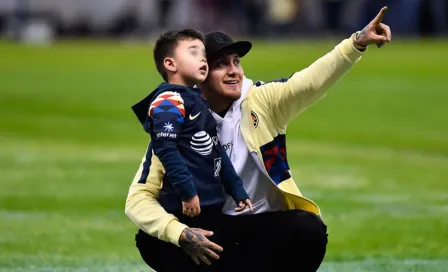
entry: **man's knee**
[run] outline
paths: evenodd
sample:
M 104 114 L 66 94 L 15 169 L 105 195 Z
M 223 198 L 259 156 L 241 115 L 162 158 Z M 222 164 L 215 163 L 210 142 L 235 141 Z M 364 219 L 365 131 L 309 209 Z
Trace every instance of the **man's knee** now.
M 315 258 L 318 260 L 324 257 L 328 240 L 327 229 L 326 225 L 323 222 L 318 216 L 312 213 L 304 211 L 296 211 L 289 211 L 288 222 L 285 222 L 286 228 L 288 235 L 288 247 L 296 251 L 302 252 L 302 255 Z
M 294 211 L 294 215 L 290 217 L 291 221 L 289 225 L 291 228 L 290 230 L 294 236 L 301 240 L 307 240 L 318 245 L 326 245 L 328 240 L 327 227 L 321 219 L 321 218 L 313 213 L 305 211 Z
M 288 220 L 289 221 L 288 228 L 289 239 L 288 240 L 288 251 L 291 256 L 285 263 L 285 265 L 300 263 L 301 271 L 311 272 L 312 271 L 317 271 L 321 264 L 326 254 L 326 249 L 328 240 L 327 227 L 319 217 L 312 213 L 304 211 L 291 211 Z

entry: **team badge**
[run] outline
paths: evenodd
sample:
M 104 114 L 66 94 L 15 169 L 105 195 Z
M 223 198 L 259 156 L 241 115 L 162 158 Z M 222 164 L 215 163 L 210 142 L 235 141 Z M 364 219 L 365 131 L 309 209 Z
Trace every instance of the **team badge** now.
M 257 128 L 258 127 L 259 119 L 256 113 L 252 111 L 251 112 L 251 116 L 253 123 L 254 128 Z

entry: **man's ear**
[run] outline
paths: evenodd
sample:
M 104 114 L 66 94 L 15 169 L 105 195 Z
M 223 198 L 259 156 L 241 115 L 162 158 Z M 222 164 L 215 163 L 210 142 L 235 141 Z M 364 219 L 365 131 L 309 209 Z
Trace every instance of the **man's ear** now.
M 170 57 L 166 57 L 163 62 L 164 66 L 166 70 L 171 72 L 174 73 L 177 71 L 176 63 L 174 59 Z

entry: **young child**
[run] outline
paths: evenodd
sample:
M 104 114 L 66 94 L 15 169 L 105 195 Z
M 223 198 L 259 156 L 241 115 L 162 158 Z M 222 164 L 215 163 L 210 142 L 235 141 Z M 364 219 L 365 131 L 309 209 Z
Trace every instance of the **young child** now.
M 194 30 L 187 29 L 180 31 L 173 31 L 165 33 L 157 40 L 154 50 L 154 60 L 158 71 L 166 82 L 162 83 L 146 98 L 138 104 L 145 103 L 147 110 L 144 122 L 140 114 L 139 120 L 144 124 L 145 129 L 151 136 L 151 142 L 150 147 L 161 162 L 166 172 L 159 198 L 159 202 L 166 211 L 178 215 L 182 213 L 190 217 L 196 216 L 205 211 L 209 214 L 219 213 L 225 201 L 224 189 L 234 199 L 237 204 L 235 211 L 242 211 L 248 206 L 252 211 L 252 205 L 247 194 L 242 185 L 242 181 L 235 171 L 217 136 L 216 123 L 206 103 L 200 96 L 199 90 L 192 87 L 204 81 L 208 73 L 203 34 Z M 207 215 L 201 222 L 216 219 L 216 217 Z M 193 222 L 182 215 L 180 221 Z M 139 116 L 134 106 L 134 112 Z

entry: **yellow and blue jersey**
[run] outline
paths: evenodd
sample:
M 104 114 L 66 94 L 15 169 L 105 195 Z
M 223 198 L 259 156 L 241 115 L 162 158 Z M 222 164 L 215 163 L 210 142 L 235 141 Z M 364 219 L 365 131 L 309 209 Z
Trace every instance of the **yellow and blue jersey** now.
M 249 198 L 228 157 L 219 142 L 216 127 L 216 122 L 212 115 L 206 102 L 200 96 L 199 90 L 178 85 L 162 83 L 147 97 L 133 107 L 134 111 L 142 124 L 146 132 L 152 136 L 146 155 L 146 161 L 139 182 L 146 182 L 150 167 L 152 154 L 158 157 L 166 171 L 163 180 L 163 184 L 158 200 L 164 209 L 171 212 L 177 212 L 182 209 L 181 200 L 186 200 L 198 194 L 202 206 L 223 205 L 225 201 L 224 189 L 236 202 Z

